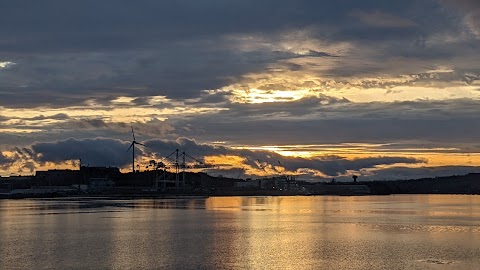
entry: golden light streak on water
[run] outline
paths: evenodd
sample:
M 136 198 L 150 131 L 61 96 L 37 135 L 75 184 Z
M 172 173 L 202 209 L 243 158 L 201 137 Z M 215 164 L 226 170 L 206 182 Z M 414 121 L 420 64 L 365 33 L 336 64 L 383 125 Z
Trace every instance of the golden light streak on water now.
M 477 269 L 479 261 L 479 214 L 480 200 L 475 196 L 461 195 L 407 195 L 403 196 L 363 196 L 359 197 L 329 196 L 169 198 L 132 200 L 92 198 L 72 198 L 44 200 L 0 200 L 0 261 L 5 269 L 129 269 L 133 268 L 150 269 L 160 268 L 165 269 Z

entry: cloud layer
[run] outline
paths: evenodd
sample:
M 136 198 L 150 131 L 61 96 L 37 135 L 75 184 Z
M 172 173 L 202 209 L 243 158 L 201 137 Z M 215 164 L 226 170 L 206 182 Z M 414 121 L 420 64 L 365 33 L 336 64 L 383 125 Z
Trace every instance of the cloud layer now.
M 420 164 L 425 162 L 424 160 L 413 158 L 391 156 L 391 157 L 380 156 L 348 159 L 343 157 L 331 155 L 319 157 L 304 158 L 300 157 L 287 157 L 268 150 L 259 150 L 237 149 L 229 147 L 207 144 L 201 144 L 187 138 L 179 138 L 175 141 L 154 139 L 145 141 L 145 147 L 137 146 L 135 158 L 140 169 L 144 170 L 151 160 L 162 162 L 167 166 L 172 166 L 176 162 L 183 163 L 183 157 L 175 162 L 175 150 L 179 149 L 179 154 L 187 153 L 185 162 L 194 167 L 201 165 L 210 165 L 205 167 L 212 173 L 232 176 L 242 170 L 246 176 L 256 177 L 277 175 L 299 175 L 310 180 L 333 177 L 347 177 L 348 173 L 352 173 L 384 166 L 398 164 Z M 100 138 L 79 140 L 71 138 L 63 141 L 35 143 L 29 147 L 19 148 L 14 149 L 12 158 L 0 155 L 0 162 L 2 166 L 17 165 L 20 171 L 27 171 L 32 169 L 32 164 L 39 166 L 48 164 L 69 163 L 77 167 L 81 159 L 82 165 L 93 166 L 116 166 L 122 168 L 128 168 L 131 163 L 131 154 L 126 151 L 130 143 L 114 139 Z M 16 164 L 15 160 L 22 160 Z

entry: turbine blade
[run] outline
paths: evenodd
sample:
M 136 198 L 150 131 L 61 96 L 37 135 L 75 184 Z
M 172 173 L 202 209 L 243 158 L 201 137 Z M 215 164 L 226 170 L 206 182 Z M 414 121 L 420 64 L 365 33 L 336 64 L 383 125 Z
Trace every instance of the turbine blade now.
M 127 150 L 127 152 L 134 146 L 134 142 L 132 142 Z
M 147 146 L 141 143 L 135 142 L 135 143 L 146 147 Z
M 133 126 L 131 126 L 132 134 L 134 142 L 136 139 L 135 138 L 134 129 L 133 131 Z

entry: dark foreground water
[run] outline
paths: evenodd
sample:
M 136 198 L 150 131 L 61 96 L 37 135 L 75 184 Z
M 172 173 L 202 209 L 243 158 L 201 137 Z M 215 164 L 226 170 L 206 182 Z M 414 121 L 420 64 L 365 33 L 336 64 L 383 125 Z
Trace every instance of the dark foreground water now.
M 0 269 L 480 269 L 480 196 L 415 195 L 411 196 L 323 197 L 231 197 L 136 200 L 74 199 L 14 200 L 0 200 Z

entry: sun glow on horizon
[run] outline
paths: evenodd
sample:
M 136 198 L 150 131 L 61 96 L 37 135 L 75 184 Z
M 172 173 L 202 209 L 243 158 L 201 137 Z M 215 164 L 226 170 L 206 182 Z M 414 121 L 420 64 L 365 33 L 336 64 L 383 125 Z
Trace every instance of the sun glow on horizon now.
M 332 177 L 320 171 L 310 168 L 298 168 L 294 170 L 289 170 L 289 158 L 300 158 L 319 163 L 330 160 L 343 160 L 353 161 L 362 159 L 377 158 L 400 157 L 417 159 L 419 162 L 405 163 L 380 164 L 369 168 L 362 169 L 362 175 L 368 172 L 373 174 L 375 170 L 399 167 L 417 168 L 424 167 L 461 166 L 480 166 L 480 153 L 449 152 L 448 149 L 435 149 L 429 152 L 422 148 L 415 152 L 411 147 L 405 151 L 382 149 L 375 149 L 375 145 L 370 145 L 370 148 L 358 145 L 353 148 L 351 144 L 338 147 L 325 145 L 319 146 L 311 146 L 312 150 L 306 150 L 309 146 L 301 145 L 291 146 L 236 147 L 231 149 L 272 152 L 287 158 L 280 163 L 276 160 L 272 161 L 249 160 L 245 157 L 237 154 L 219 155 L 210 155 L 203 157 L 205 163 L 215 165 L 212 169 L 201 169 L 189 170 L 197 172 L 204 171 L 218 171 L 218 174 L 226 174 L 235 177 L 239 174 L 254 177 L 265 177 L 277 175 L 295 175 L 310 174 L 314 176 L 325 178 Z M 78 169 L 78 160 L 67 160 L 60 162 L 49 162 L 39 163 L 33 160 L 18 160 L 13 161 L 9 169 L 0 171 L 0 175 L 27 175 L 39 170 L 58 169 Z M 154 158 L 154 156 L 136 157 L 136 163 L 141 171 L 148 170 L 148 161 Z M 14 152 L 4 150 L 3 156 L 10 158 L 16 158 Z M 131 172 L 130 164 L 119 168 L 123 172 Z M 351 170 L 346 175 L 356 172 Z M 295 148 L 299 148 L 298 152 Z
M 347 143 L 336 145 L 288 145 L 266 146 L 235 146 L 234 149 L 243 149 L 255 151 L 270 151 L 285 157 L 300 158 L 314 160 L 318 159 L 320 162 L 322 158 L 332 156 L 353 160 L 363 158 L 390 157 L 401 157 L 418 159 L 419 163 L 404 164 L 409 167 L 430 166 L 480 166 L 480 152 L 476 152 L 468 153 L 456 148 L 437 148 L 411 147 L 399 148 L 389 147 L 389 144 L 359 144 Z
M 0 62 L 0 69 L 10 68 L 8 67 L 15 65 L 16 63 L 8 61 L 3 61 L 5 62 Z
M 260 103 L 283 102 L 289 102 L 299 100 L 303 98 L 316 95 L 310 90 L 269 90 L 253 89 L 248 90 L 233 90 L 234 97 L 231 99 L 235 102 L 242 103 L 258 104 Z

